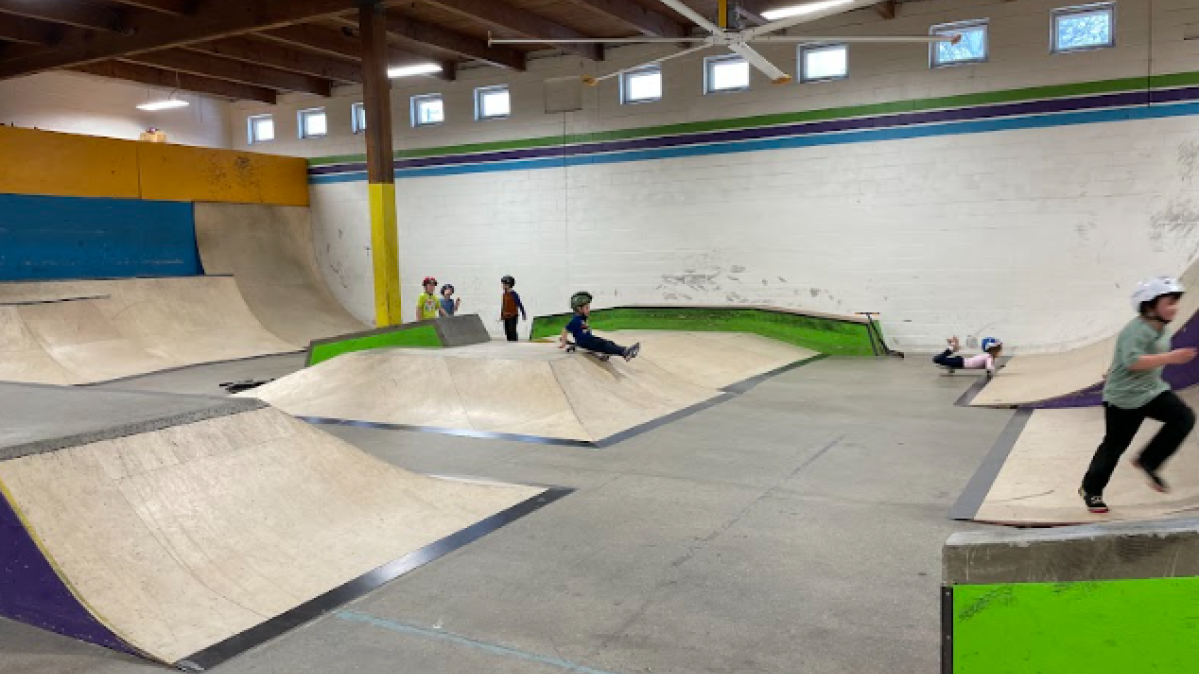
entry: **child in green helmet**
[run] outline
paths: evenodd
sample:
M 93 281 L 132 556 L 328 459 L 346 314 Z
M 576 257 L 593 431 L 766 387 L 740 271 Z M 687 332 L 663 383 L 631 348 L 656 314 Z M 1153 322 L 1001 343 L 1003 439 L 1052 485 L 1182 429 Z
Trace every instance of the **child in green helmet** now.
M 633 359 L 639 354 L 641 344 L 637 343 L 629 347 L 623 347 L 605 339 L 594 336 L 587 322 L 590 312 L 590 305 L 593 299 L 592 295 L 584 290 L 573 295 L 571 299 L 571 306 L 574 312 L 574 316 L 561 333 L 559 348 L 564 348 L 569 344 L 568 335 L 573 337 L 573 343 L 580 348 L 597 353 L 621 356 L 627 361 Z

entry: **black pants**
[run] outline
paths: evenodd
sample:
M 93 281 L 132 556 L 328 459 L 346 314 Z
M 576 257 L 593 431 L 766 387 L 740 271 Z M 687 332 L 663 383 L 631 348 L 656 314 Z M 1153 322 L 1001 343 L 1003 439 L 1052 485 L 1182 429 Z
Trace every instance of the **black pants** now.
M 946 349 L 944 352 L 933 357 L 933 362 L 940 366 L 952 369 L 964 369 L 964 359 L 959 356 L 953 356 L 953 349 Z
M 1172 390 L 1161 394 L 1141 408 L 1128 410 L 1105 404 L 1105 436 L 1094 456 L 1082 484 L 1087 494 L 1102 495 L 1124 451 L 1128 448 L 1146 417 L 1163 422 L 1163 426 L 1141 453 L 1138 460 L 1146 470 L 1157 471 L 1175 452 L 1191 431 L 1195 423 L 1195 414 Z
M 578 346 L 587 350 L 600 353 L 619 356 L 623 356 L 626 352 L 626 348 L 618 345 L 611 341 L 601 338 L 592 336 L 587 339 L 578 342 Z
M 518 321 L 518 316 L 513 316 L 511 317 L 507 317 L 503 319 L 507 341 L 513 342 L 518 341 L 517 327 Z

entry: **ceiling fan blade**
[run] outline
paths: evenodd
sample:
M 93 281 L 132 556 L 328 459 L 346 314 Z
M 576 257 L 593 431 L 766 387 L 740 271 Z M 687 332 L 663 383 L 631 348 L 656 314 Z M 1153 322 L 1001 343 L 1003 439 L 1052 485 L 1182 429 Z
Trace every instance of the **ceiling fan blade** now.
M 751 47 L 743 44 L 730 44 L 728 48 L 740 55 L 751 65 L 766 75 L 776 84 L 782 84 L 792 81 L 792 76 L 786 73 L 775 66 Z
M 630 67 L 623 69 L 597 77 L 589 76 L 583 76 L 584 83 L 594 86 L 597 82 L 619 76 L 620 74 L 648 66 L 658 64 L 670 60 L 675 59 L 699 52 L 708 49 L 714 45 L 709 43 L 677 52 Z
M 667 43 L 671 44 L 684 43 L 699 43 L 708 41 L 708 37 L 654 38 L 650 37 L 643 37 L 639 38 L 590 38 L 568 39 L 538 39 L 516 38 L 489 38 L 488 45 L 511 44 L 644 44 Z
M 918 43 L 927 44 L 944 42 L 955 43 L 960 40 L 960 36 L 955 35 L 935 36 L 813 36 L 770 35 L 753 38 L 747 42 L 758 43 Z
M 877 0 L 821 0 L 823 1 L 809 3 L 811 10 L 804 13 L 774 21 L 762 26 L 748 29 L 741 32 L 746 41 L 756 37 L 786 29 L 796 25 L 810 22 L 876 4 Z
M 662 3 L 673 9 L 706 30 L 716 35 L 721 35 L 724 31 L 717 25 L 684 3 L 680 0 L 658 0 Z

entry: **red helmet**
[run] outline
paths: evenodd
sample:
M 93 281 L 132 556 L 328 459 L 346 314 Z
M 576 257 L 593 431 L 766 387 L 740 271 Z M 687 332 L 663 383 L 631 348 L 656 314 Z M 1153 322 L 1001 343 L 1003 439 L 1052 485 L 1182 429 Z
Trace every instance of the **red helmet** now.
M 425 277 L 421 285 L 426 286 L 430 284 L 436 285 L 439 283 L 435 277 Z

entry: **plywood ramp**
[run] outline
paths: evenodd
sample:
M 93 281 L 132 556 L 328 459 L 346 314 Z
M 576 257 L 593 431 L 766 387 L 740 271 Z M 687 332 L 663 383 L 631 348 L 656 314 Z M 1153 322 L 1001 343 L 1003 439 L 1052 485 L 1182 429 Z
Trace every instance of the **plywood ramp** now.
M 317 268 L 308 208 L 300 207 L 239 204 L 197 203 L 195 207 L 196 236 L 203 267 L 208 274 L 232 274 L 247 304 L 264 326 L 285 341 L 300 347 L 306 347 L 310 341 L 364 330 L 366 326 L 348 313 L 326 287 Z
M 1097 342 L 1062 353 L 1019 356 L 1012 358 L 1006 365 L 969 403 L 974 406 L 1009 407 L 1043 402 L 1076 393 L 1102 382 L 1114 353 L 1116 334 Z M 1199 267 L 1198 262 L 1192 264 L 1180 280 L 1191 291 L 1183 295 L 1174 324 L 1191 333 L 1199 332 Z
M 568 354 L 551 344 L 498 342 L 450 349 L 378 349 L 344 354 L 241 395 L 259 398 L 294 415 L 373 422 L 382 424 L 491 432 L 594 442 L 720 396 L 724 387 L 815 356 L 811 351 L 751 335 L 636 331 L 608 335 L 622 344 L 642 343 L 642 356 L 628 363 L 617 357 L 603 363 L 584 353 Z
M 128 644 L 153 658 L 172 664 L 260 624 L 349 581 L 541 493 L 543 489 L 446 481 L 416 475 L 371 457 L 321 431 L 268 407 L 0 462 L 0 485 L 64 580 L 99 621 Z
M 189 365 L 297 351 L 297 347 L 275 336 L 261 325 L 243 301 L 234 280 L 229 277 L 166 278 L 0 284 L 0 353 L 5 356 L 0 363 L 0 380 L 60 384 L 85 384 Z
M 1129 461 L 1137 455 L 1160 426 L 1157 422 L 1147 421 L 1118 467 L 1104 495 L 1112 512 L 1105 515 L 1090 515 L 1076 492 L 1104 433 L 1103 408 L 1091 408 L 1034 411 L 1014 445 L 973 519 L 986 522 L 1032 526 L 1089 523 L 1116 520 L 1161 518 L 1199 508 L 1199 436 L 1193 434 L 1164 468 L 1161 474 L 1173 488 L 1170 494 L 1160 494 L 1150 489 L 1141 473 L 1130 466 Z M 1199 405 L 1199 392 L 1188 391 L 1181 394 L 1190 406 Z

